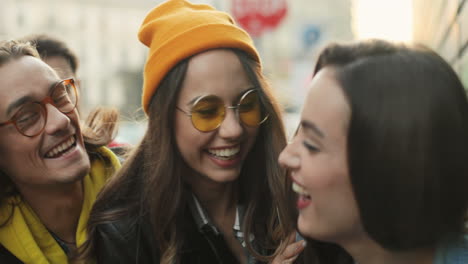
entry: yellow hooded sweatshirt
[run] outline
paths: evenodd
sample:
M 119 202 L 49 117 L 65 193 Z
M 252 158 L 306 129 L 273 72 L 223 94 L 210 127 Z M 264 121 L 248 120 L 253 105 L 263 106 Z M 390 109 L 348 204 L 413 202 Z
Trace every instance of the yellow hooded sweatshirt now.
M 32 263 L 37 264 L 59 264 L 68 263 L 67 256 L 60 246 L 48 231 L 28 204 L 21 201 L 19 196 L 9 198 L 9 199 L 0 209 L 0 219 L 4 219 L 13 211 L 10 221 L 4 226 L 0 228 L 0 243 L 20 260 L 26 264 Z M 107 180 L 121 165 L 114 153 L 105 147 L 98 148 L 98 153 L 110 160 L 110 164 L 100 159 L 96 159 L 92 161 L 90 171 L 83 180 L 84 192 L 84 199 L 76 233 L 76 238 L 77 246 L 82 245 L 86 239 L 86 227 L 90 211 L 98 193 L 104 185 Z M 12 203 L 17 205 L 12 208 Z

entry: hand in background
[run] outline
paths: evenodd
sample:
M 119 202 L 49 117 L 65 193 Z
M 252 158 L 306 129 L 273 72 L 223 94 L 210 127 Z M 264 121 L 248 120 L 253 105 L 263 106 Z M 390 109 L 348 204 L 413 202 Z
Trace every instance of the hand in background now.
M 276 256 L 270 264 L 289 264 L 294 262 L 299 255 L 304 249 L 306 244 L 305 240 L 294 241 L 296 240 L 296 232 L 295 232 L 289 236 L 288 241 L 288 245 L 281 253 Z

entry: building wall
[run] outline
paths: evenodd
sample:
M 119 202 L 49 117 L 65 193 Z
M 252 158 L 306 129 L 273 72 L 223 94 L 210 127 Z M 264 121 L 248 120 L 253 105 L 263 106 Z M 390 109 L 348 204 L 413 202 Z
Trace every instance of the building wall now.
M 146 13 L 162 0 L 2 0 L 2 8 L 0 8 L 0 40 L 21 37 L 33 33 L 47 33 L 63 39 L 77 53 L 81 63 L 78 74 L 82 81 L 82 91 L 81 103 L 83 112 L 102 105 L 117 106 L 125 116 L 133 116 L 140 103 L 143 64 L 148 50 L 137 39 L 137 31 Z M 286 0 L 288 5 L 288 14 L 277 28 L 255 39 L 256 44 L 262 58 L 265 71 L 284 106 L 291 111 L 298 111 L 302 103 L 306 81 L 314 66 L 317 52 L 329 41 L 352 40 L 353 36 L 351 30 L 351 0 L 333 0 L 321 1 L 299 0 Z M 231 0 L 190 0 L 196 3 L 207 3 L 227 12 L 231 11 Z M 316 35 L 306 35 L 312 30 Z
M 265 33 L 261 38 L 256 40 L 264 63 L 266 73 L 280 96 L 281 103 L 285 106 L 286 110 L 294 112 L 299 111 L 303 102 L 306 90 L 306 86 L 314 67 L 317 55 L 326 44 L 333 41 L 349 41 L 354 38 L 351 27 L 351 0 L 343 0 L 312 1 L 307 0 L 288 0 L 288 14 L 275 31 Z
M 81 63 L 78 75 L 82 80 L 81 109 L 84 115 L 95 106 L 115 106 L 120 109 L 124 120 L 133 120 L 141 118 L 140 103 L 143 67 L 147 50 L 137 39 L 136 35 L 141 22 L 148 11 L 164 0 L 2 0 L 0 11 L 0 40 L 20 37 L 33 33 L 48 33 L 66 40 L 67 44 L 77 53 Z M 333 0 L 321 1 L 299 0 L 286 0 L 288 5 L 288 14 L 277 28 L 260 36 L 254 40 L 262 58 L 264 70 L 270 82 L 286 112 L 286 126 L 290 135 L 298 124 L 298 112 L 302 105 L 306 87 L 306 83 L 312 72 L 318 51 L 328 42 L 354 39 L 351 29 L 351 0 Z M 144 130 L 144 126 L 135 127 L 135 122 L 121 123 L 119 136 L 125 141 L 136 143 Z M 232 0 L 191 0 L 192 2 L 210 4 L 219 9 L 230 12 L 232 7 Z
M 140 24 L 146 13 L 154 3 L 147 1 L 112 1 L 112 5 L 108 0 L 91 1 L 67 0 L 2 0 L 2 7 L 0 11 L 0 40 L 19 38 L 29 34 L 35 34 L 46 33 L 64 40 L 78 56 L 80 60 L 78 76 L 81 80 L 82 95 L 80 99 L 83 112 L 87 112 L 96 106 L 111 105 L 126 111 L 129 105 L 134 107 L 139 104 L 142 66 L 146 55 L 146 49 L 137 39 L 136 35 Z M 137 87 L 125 87 L 132 79 L 137 81 Z
M 425 44 L 435 50 L 451 64 L 457 72 L 465 85 L 465 90 L 468 85 L 468 10 L 467 0 L 414 0 L 414 14 L 415 22 L 414 41 Z

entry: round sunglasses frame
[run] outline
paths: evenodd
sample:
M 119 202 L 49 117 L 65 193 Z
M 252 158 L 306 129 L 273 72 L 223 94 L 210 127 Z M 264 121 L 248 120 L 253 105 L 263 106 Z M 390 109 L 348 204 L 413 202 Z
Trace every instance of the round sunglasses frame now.
M 244 93 L 241 97 L 236 105 L 229 106 L 225 105 L 224 107 L 227 109 L 233 109 L 239 122 L 247 126 L 252 127 L 257 127 L 264 123 L 268 118 L 270 114 L 266 114 L 264 118 L 256 125 L 254 126 L 244 123 L 244 122 L 240 116 L 239 111 L 239 107 L 241 106 L 241 102 L 251 93 L 253 92 L 257 92 L 258 94 L 258 90 L 257 88 L 253 88 L 244 92 Z M 200 130 L 195 124 L 192 116 L 192 112 L 187 112 L 177 106 L 176 105 L 176 109 L 180 111 L 186 115 L 190 117 L 192 125 L 194 126 L 194 128 L 201 132 L 202 132 L 206 133 L 211 132 L 219 128 L 224 120 L 225 116 L 219 123 L 216 127 L 210 130 Z M 206 96 L 202 96 L 195 101 L 192 106 L 194 106 L 198 104 L 201 100 L 212 95 L 204 95 Z

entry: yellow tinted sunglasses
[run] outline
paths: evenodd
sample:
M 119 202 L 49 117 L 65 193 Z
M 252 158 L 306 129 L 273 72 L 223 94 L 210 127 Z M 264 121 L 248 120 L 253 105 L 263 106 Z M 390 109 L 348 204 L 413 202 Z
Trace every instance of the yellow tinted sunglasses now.
M 218 128 L 223 121 L 226 115 L 226 109 L 234 109 L 239 120 L 244 124 L 251 127 L 256 127 L 266 121 L 268 117 L 260 101 L 257 89 L 248 89 L 241 97 L 237 105 L 233 106 L 226 106 L 221 98 L 214 95 L 206 95 L 199 98 L 195 101 L 189 113 L 176 106 L 176 108 L 188 116 L 190 115 L 193 126 L 198 130 L 202 132 L 209 132 Z

